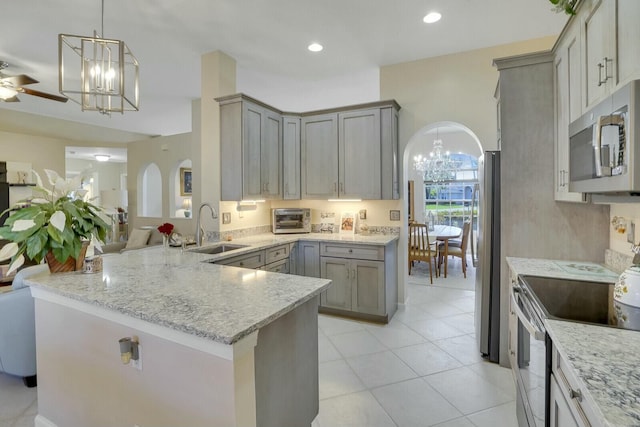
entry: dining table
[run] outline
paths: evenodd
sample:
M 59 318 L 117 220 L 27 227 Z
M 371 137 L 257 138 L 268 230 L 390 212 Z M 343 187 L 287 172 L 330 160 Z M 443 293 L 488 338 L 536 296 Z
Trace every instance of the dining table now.
M 444 277 L 447 278 L 448 252 L 449 240 L 453 238 L 458 238 L 462 233 L 462 229 L 458 227 L 446 225 L 434 225 L 434 229 L 428 231 L 429 242 L 436 240 L 444 242 L 444 250 L 443 254 L 444 260 Z

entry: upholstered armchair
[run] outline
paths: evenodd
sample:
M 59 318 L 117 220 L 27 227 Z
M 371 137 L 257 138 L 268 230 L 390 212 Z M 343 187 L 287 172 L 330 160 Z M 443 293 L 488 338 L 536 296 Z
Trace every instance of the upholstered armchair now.
M 13 281 L 12 290 L 8 292 L 0 294 L 0 371 L 13 375 L 22 377 L 26 387 L 36 387 L 36 354 L 34 302 L 29 287 L 24 284 L 24 279 L 33 275 L 48 271 L 48 266 L 44 264 L 24 268 L 17 273 Z

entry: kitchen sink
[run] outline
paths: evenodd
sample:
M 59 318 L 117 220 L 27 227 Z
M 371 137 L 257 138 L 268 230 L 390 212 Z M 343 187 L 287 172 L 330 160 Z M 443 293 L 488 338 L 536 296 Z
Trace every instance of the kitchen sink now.
M 614 283 L 607 283 L 523 275 L 521 278 L 529 289 L 533 292 L 533 296 L 537 301 L 547 317 L 551 319 L 568 320 L 613 326 L 617 326 L 617 320 L 613 302 Z
M 247 245 L 241 245 L 224 243 L 215 245 L 199 247 L 189 251 L 193 252 L 205 254 L 218 254 L 227 252 L 247 247 Z

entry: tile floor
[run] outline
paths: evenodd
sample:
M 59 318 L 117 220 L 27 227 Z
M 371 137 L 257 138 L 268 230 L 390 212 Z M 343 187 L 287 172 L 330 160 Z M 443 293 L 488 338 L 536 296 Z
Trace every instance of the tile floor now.
M 475 270 L 469 267 L 467 278 L 463 278 L 460 259 L 450 260 L 448 278 L 434 278 L 434 285 L 429 284 L 428 267 L 423 263 L 412 270 L 407 289 L 408 300 L 406 305 L 398 311 L 389 324 L 385 326 L 321 315 L 319 321 L 320 412 L 312 427 L 388 427 L 422 426 L 459 427 L 471 426 L 516 427 L 515 402 L 515 389 L 511 371 L 482 360 L 476 348 L 474 331 L 475 285 Z
M 489 426 L 494 427 L 516 427 L 515 408 L 515 389 L 510 370 L 482 360 L 477 352 L 474 335 L 474 295 L 475 271 L 470 267 L 465 280 L 460 270 L 460 259 L 450 261 L 449 277 L 434 279 L 434 284 L 430 286 L 427 265 L 419 265 L 412 271 L 407 290 L 407 305 L 399 310 L 388 325 L 380 325 L 321 315 L 319 321 L 320 412 L 312 427 L 436 426 L 443 427 Z M 0 373 L 0 427 L 32 427 L 37 410 L 37 391 L 24 387 L 21 379 Z

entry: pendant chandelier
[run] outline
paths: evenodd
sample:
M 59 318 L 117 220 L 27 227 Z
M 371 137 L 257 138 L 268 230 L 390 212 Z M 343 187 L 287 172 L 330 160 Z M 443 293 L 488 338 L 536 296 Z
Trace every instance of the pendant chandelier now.
M 438 133 L 433 143 L 433 150 L 427 157 L 420 154 L 414 157 L 414 169 L 422 173 L 425 182 L 445 182 L 455 180 L 457 170 L 460 166 L 460 162 L 455 160 L 451 159 L 449 151 L 444 152 L 443 147 L 443 141 L 437 137 Z M 436 128 L 436 133 L 439 131 Z
M 109 116 L 112 112 L 139 111 L 139 65 L 136 58 L 124 42 L 120 40 L 102 38 L 104 34 L 104 0 L 102 0 L 102 26 L 100 35 L 94 30 L 94 37 L 63 34 L 59 34 L 58 39 L 59 73 L 59 91 L 73 101 L 80 104 L 82 111 L 96 111 Z

